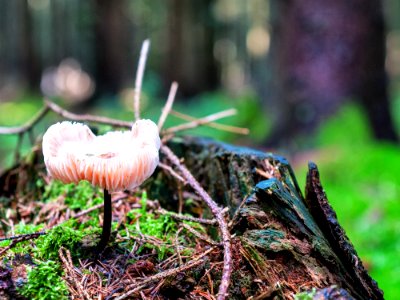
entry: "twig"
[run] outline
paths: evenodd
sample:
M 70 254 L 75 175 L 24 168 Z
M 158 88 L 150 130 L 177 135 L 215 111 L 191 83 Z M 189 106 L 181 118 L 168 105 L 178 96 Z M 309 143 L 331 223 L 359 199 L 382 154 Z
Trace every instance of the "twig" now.
M 158 166 L 169 173 L 179 181 L 183 183 L 184 184 L 186 184 L 186 181 L 177 173 L 169 166 L 163 163 L 159 162 Z
M 189 216 L 179 214 L 168 211 L 162 208 L 157 209 L 157 213 L 164 214 L 166 214 L 177 220 L 186 221 L 204 224 L 211 225 L 217 225 L 217 221 L 216 219 L 208 220 L 210 219 L 197 218 Z
M 206 242 L 211 245 L 216 246 L 220 246 L 220 244 L 212 240 L 208 237 L 200 233 L 196 230 L 187 224 L 183 223 L 182 226 L 191 233 L 198 238 Z
M 24 234 L 15 236 L 5 237 L 0 238 L 0 241 L 10 240 L 14 240 L 16 243 L 28 240 L 37 238 L 42 235 L 44 235 L 47 233 L 44 231 L 41 231 L 37 232 L 28 234 Z
M 182 265 L 183 263 L 179 248 L 179 241 L 178 236 L 179 238 L 179 234 L 182 230 L 182 227 L 180 227 L 177 231 L 175 237 L 176 252 L 178 257 L 179 263 L 179 265 Z
M 136 76 L 134 94 L 134 112 L 135 120 L 139 120 L 140 118 L 140 96 L 143 78 L 146 62 L 147 57 L 150 44 L 150 42 L 147 38 L 143 43 L 142 45 Z
M 245 128 L 239 127 L 223 124 L 221 124 L 213 122 L 208 122 L 210 123 L 205 123 L 204 125 L 217 129 L 224 131 L 231 132 L 233 133 L 246 135 L 250 132 L 248 128 Z M 197 119 L 189 115 L 173 110 L 172 111 L 171 109 L 170 114 L 187 121 L 196 121 Z
M 131 128 L 133 124 L 132 122 L 123 121 L 109 118 L 105 117 L 98 116 L 86 114 L 75 114 L 68 111 L 64 109 L 52 102 L 47 100 L 45 100 L 45 105 L 54 112 L 59 115 L 67 119 L 69 119 L 75 121 L 83 121 L 96 123 L 109 125 L 119 127 L 127 128 Z
M 223 210 L 216 204 L 184 165 L 181 164 L 178 157 L 166 146 L 162 144 L 161 150 L 173 164 L 179 169 L 183 176 L 191 186 L 203 199 L 208 206 L 215 217 L 218 223 L 222 237 L 222 242 L 224 250 L 224 262 L 222 275 L 217 298 L 219 300 L 225 299 L 228 295 L 228 291 L 232 269 L 231 237 L 229 233 L 227 223 L 224 217 Z
M 25 234 L 16 236 L 6 237 L 1 238 L 0 241 L 11 240 L 11 243 L 7 246 L 1 249 L 0 250 L 0 257 L 5 254 L 9 250 L 19 243 L 20 242 L 29 240 L 37 238 L 42 235 L 46 234 L 45 232 L 41 231 L 42 232 L 38 232 L 30 234 Z
M 199 119 L 195 119 L 195 120 L 188 123 L 181 124 L 167 129 L 164 132 L 167 134 L 188 129 L 191 129 L 196 127 L 200 125 L 206 124 L 214 121 L 220 119 L 234 115 L 237 113 L 236 109 L 230 109 L 226 110 L 213 114 L 209 115 L 205 117 Z
M 37 113 L 38 114 L 25 124 L 21 126 L 17 127 L 0 127 L 0 134 L 17 134 L 24 133 L 28 131 L 34 126 L 48 113 L 49 109 L 49 107 L 45 106 Z
M 169 94 L 166 102 L 162 110 L 158 123 L 158 127 L 159 131 L 161 130 L 164 124 L 166 119 L 172 108 L 175 98 L 178 86 L 178 84 L 177 82 L 173 82 L 171 86 Z

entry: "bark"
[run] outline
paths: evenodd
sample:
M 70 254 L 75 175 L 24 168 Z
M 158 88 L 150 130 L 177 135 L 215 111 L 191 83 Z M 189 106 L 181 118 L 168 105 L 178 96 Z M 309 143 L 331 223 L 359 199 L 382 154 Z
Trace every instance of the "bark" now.
M 277 100 L 278 111 L 277 124 L 270 142 L 277 144 L 290 140 L 294 137 L 312 130 L 325 118 L 333 113 L 349 96 L 358 99 L 365 109 L 375 138 L 396 141 L 397 138 L 390 113 L 389 100 L 385 70 L 385 27 L 381 1 L 370 0 L 366 1 L 358 0 L 321 1 L 309 0 L 289 0 L 274 2 L 278 17 L 274 25 L 274 44 L 275 69 L 278 77 L 277 84 L 278 93 Z

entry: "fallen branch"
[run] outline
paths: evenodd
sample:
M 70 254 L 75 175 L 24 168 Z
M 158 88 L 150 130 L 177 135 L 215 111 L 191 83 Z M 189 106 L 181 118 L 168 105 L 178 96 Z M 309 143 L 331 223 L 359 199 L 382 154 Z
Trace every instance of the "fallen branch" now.
M 165 154 L 172 164 L 176 166 L 180 171 L 189 184 L 202 198 L 210 209 L 212 213 L 215 217 L 218 223 L 222 237 L 222 243 L 224 250 L 224 262 L 222 275 L 217 298 L 219 300 L 225 299 L 228 295 L 228 291 L 232 269 L 231 237 L 228 228 L 227 223 L 224 217 L 224 211 L 217 205 L 184 165 L 180 163 L 179 159 L 167 146 L 163 145 L 161 147 L 161 151 Z

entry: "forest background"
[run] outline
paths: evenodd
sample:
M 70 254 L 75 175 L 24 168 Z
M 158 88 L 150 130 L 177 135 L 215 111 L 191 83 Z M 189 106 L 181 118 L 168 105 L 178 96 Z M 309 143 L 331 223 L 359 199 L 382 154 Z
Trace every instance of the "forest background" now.
M 86 112 L 128 120 L 132 119 L 132 102 L 135 70 L 142 40 L 150 38 L 151 46 L 143 85 L 142 104 L 143 116 L 154 119 L 158 115 L 172 81 L 178 81 L 177 110 L 199 117 L 230 107 L 237 108 L 238 115 L 223 122 L 231 125 L 247 127 L 251 132 L 247 137 L 203 128 L 188 133 L 208 136 L 225 141 L 275 152 L 286 156 L 295 168 L 299 180 L 303 186 L 307 161 L 312 160 L 319 165 L 324 187 L 340 221 L 373 277 L 384 291 L 386 299 L 394 299 L 400 295 L 400 178 L 397 173 L 400 168 L 399 134 L 400 127 L 400 3 L 395 0 L 331 0 L 322 2 L 314 0 L 206 0 L 200 1 L 162 0 L 90 0 L 0 0 L 0 126 L 20 125 L 30 119 L 41 107 L 43 97 L 47 97 L 75 112 Z M 0 136 L 0 172 L 13 164 L 17 136 Z M 38 135 L 57 118 L 50 116 L 35 129 Z M 176 125 L 178 120 L 171 117 L 166 125 Z M 29 141 L 23 141 L 23 151 L 29 151 Z

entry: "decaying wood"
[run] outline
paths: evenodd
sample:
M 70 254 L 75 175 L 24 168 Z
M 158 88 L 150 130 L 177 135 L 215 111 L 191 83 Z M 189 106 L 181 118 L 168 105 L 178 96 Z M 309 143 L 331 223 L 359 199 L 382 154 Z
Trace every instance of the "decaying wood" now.
M 319 292 L 318 299 L 334 299 L 335 293 L 345 299 L 383 299 L 382 292 L 364 269 L 362 262 L 338 222 L 335 214 L 328 202 L 319 180 L 318 170 L 314 164 L 310 163 L 305 198 L 303 195 L 288 162 L 282 157 L 267 154 L 250 149 L 232 146 L 205 139 L 186 138 L 172 140 L 169 145 L 179 157 L 183 158 L 187 167 L 207 190 L 211 197 L 221 205 L 229 207 L 232 219 L 232 231 L 237 235 L 232 239 L 234 260 L 245 260 L 258 279 L 265 287 L 264 292 L 268 291 L 269 295 L 279 295 L 290 298 L 296 293 L 314 288 L 323 289 L 330 292 Z M 162 171 L 155 175 L 158 179 L 165 178 L 169 189 L 175 189 L 174 184 Z M 234 269 L 232 276 L 233 281 L 240 276 L 241 270 Z M 158 199 L 166 205 L 162 194 L 157 194 Z M 326 289 L 333 285 L 337 285 L 337 289 Z M 157 193 L 160 188 L 148 189 Z M 267 180 L 263 174 L 269 174 Z

